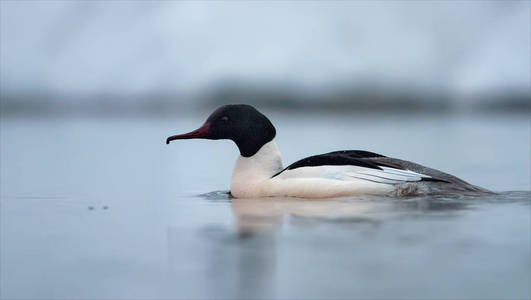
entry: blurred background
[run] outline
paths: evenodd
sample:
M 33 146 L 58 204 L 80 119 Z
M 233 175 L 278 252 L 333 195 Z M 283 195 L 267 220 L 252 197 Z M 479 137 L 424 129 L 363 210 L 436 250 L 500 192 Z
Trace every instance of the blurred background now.
M 0 299 L 279 299 L 332 298 L 353 299 L 529 299 L 531 294 L 530 245 L 531 154 L 530 1 L 325 1 L 319 2 L 165 1 L 0 1 Z M 275 141 L 282 152 L 284 166 L 307 156 L 345 149 L 366 150 L 411 161 L 444 171 L 501 194 L 482 197 L 434 196 L 406 198 L 364 197 L 316 200 L 294 199 L 229 199 L 227 193 L 234 163 L 239 154 L 231 141 L 189 140 L 165 145 L 166 137 L 198 128 L 216 106 L 228 103 L 251 103 L 271 119 L 277 130 Z
M 192 2 L 170 1 L 1 1 L 1 93 L 3 114 L 67 113 L 117 114 L 163 114 L 225 103 L 244 102 L 265 107 L 327 110 L 433 112 L 461 111 L 530 112 L 530 1 L 400 1 L 308 2 Z

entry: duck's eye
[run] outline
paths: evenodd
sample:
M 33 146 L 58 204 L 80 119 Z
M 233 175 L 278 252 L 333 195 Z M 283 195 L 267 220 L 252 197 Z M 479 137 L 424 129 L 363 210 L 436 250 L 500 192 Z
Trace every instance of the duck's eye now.
M 230 119 L 226 116 L 224 116 L 220 118 L 222 119 L 220 120 L 224 121 L 228 121 Z

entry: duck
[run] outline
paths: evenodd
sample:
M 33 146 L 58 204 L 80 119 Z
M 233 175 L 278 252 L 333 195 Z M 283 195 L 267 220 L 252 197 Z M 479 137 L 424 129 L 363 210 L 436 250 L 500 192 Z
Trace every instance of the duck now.
M 198 129 L 187 133 L 169 136 L 166 140 L 166 145 L 175 140 L 196 139 L 218 140 L 223 139 L 233 140 L 240 153 L 233 169 L 230 185 L 230 196 L 238 198 L 285 197 L 316 198 L 331 198 L 361 195 L 378 195 L 399 197 L 441 194 L 483 194 L 492 192 L 466 182 L 452 175 L 408 161 L 389 157 L 373 152 L 361 150 L 342 150 L 306 157 L 283 168 L 281 153 L 275 142 L 276 129 L 267 117 L 251 105 L 243 104 L 229 104 L 217 108 Z

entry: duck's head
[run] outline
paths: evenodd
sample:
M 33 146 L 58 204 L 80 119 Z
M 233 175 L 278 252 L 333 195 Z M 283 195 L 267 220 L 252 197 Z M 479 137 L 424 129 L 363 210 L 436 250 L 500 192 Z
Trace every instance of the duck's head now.
M 167 138 L 166 143 L 167 144 L 174 140 L 181 139 L 210 139 L 214 140 L 223 139 L 229 139 L 235 142 L 240 151 L 240 154 L 245 157 L 249 157 L 253 155 L 265 144 L 273 140 L 276 134 L 275 128 L 267 117 L 250 105 L 238 104 L 228 105 L 220 107 L 213 112 L 201 127 L 189 133 L 171 136 Z

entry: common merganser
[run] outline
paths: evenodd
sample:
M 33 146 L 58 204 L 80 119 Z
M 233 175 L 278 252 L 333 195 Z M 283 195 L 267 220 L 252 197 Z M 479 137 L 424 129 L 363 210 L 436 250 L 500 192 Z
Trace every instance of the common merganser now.
M 409 196 L 427 194 L 460 193 L 491 193 L 486 190 L 468 183 L 454 176 L 407 161 L 388 157 L 368 151 L 354 150 L 337 151 L 305 158 L 283 168 L 281 155 L 274 141 L 276 130 L 268 118 L 250 105 L 234 104 L 220 107 L 212 113 L 200 128 L 188 133 L 167 137 L 166 144 L 179 139 L 229 139 L 234 141 L 240 152 L 233 171 L 230 186 L 230 193 L 237 198 L 251 198 L 273 196 L 287 196 L 309 198 L 324 198 L 364 194 L 377 195 Z

